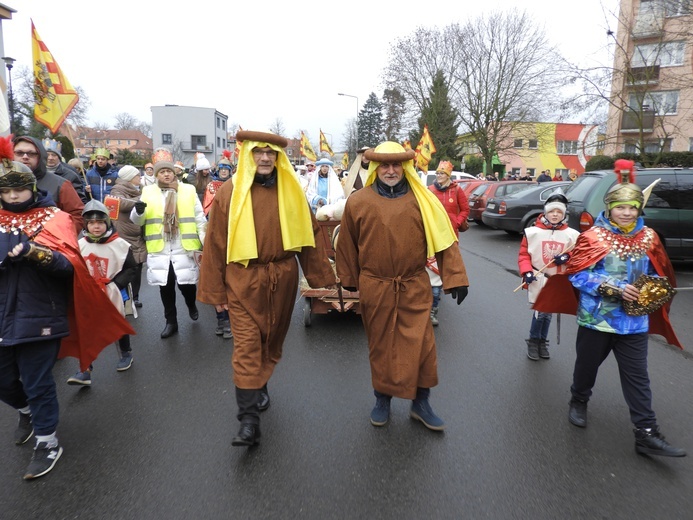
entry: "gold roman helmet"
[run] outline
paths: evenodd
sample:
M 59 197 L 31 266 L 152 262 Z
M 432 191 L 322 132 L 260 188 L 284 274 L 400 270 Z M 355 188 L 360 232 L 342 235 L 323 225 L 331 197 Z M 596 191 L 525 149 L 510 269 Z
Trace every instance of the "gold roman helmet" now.
M 36 190 L 36 178 L 29 167 L 20 162 L 14 160 L 12 136 L 0 138 L 0 188 L 28 188 L 35 192 Z
M 606 213 L 608 215 L 611 209 L 618 205 L 625 204 L 632 205 L 638 208 L 639 215 L 642 214 L 642 210 L 644 205 L 644 199 L 643 190 L 635 182 L 635 172 L 636 170 L 634 161 L 620 159 L 615 162 L 614 168 L 618 181 L 607 192 L 604 198 Z

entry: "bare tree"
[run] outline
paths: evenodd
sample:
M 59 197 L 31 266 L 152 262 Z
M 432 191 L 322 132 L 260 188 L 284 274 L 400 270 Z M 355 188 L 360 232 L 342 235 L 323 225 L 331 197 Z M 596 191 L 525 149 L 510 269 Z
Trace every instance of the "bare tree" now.
M 450 86 L 451 97 L 459 112 L 462 126 L 475 141 L 485 162 L 487 173 L 492 171 L 493 158 L 500 152 L 513 153 L 515 139 L 522 136 L 527 129 L 532 129 L 527 139 L 537 138 L 529 122 L 546 120 L 556 113 L 560 105 L 561 78 L 554 73 L 560 58 L 556 50 L 549 42 L 543 29 L 535 25 L 527 13 L 514 11 L 497 13 L 471 20 L 462 28 L 457 28 L 456 43 L 458 64 L 453 75 L 454 80 Z
M 286 130 L 283 122 L 281 118 L 277 118 L 272 124 L 270 127 L 270 131 L 275 134 L 278 135 L 283 136 L 286 132 Z
M 135 130 L 139 122 L 134 116 L 128 113 L 122 112 L 115 116 L 115 130 Z
M 575 106 L 582 107 L 591 105 L 608 106 L 609 114 L 606 131 L 605 150 L 612 155 L 622 149 L 637 154 L 645 167 L 655 166 L 660 162 L 663 153 L 670 151 L 673 142 L 677 137 L 686 144 L 690 131 L 684 128 L 693 116 L 693 101 L 679 92 L 693 91 L 693 77 L 690 73 L 690 65 L 685 67 L 686 45 L 693 37 L 690 12 L 678 12 L 686 7 L 683 2 L 642 2 L 636 16 L 628 5 L 619 13 L 609 13 L 618 25 L 616 35 L 610 28 L 606 33 L 612 40 L 612 62 L 585 67 L 568 63 L 564 64 L 569 76 L 581 89 L 570 102 Z
M 406 97 L 396 89 L 385 89 L 383 96 L 383 117 L 384 131 L 386 139 L 392 141 L 398 141 L 401 136 L 402 132 L 404 116 L 406 112 Z

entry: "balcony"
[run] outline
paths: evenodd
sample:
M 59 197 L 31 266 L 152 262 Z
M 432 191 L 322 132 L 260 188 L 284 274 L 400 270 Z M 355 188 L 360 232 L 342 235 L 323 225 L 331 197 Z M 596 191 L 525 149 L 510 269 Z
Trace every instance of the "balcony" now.
M 658 10 L 662 12 L 654 12 L 650 11 L 638 14 L 631 32 L 632 39 L 635 40 L 658 37 L 663 34 L 663 28 L 665 19 L 663 10 Z
M 620 132 L 623 134 L 630 133 L 652 133 L 654 129 L 654 121 L 655 115 L 654 111 L 647 110 L 647 111 L 638 112 L 627 110 L 622 113 L 621 126 Z
M 209 144 L 203 144 L 187 142 L 181 142 L 181 147 L 184 152 L 213 152 L 213 147 Z
M 648 85 L 655 85 L 659 84 L 660 69 L 660 65 L 652 65 L 654 66 L 637 67 L 629 68 L 627 76 L 627 82 L 629 86 Z

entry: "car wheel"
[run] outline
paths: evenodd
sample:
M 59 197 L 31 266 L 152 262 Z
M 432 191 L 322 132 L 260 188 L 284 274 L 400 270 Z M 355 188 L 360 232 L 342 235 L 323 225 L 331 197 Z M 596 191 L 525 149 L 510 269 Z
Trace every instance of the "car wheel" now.
M 512 235 L 519 235 L 520 233 L 514 230 L 506 230 L 508 229 L 504 230 L 507 234 Z
M 533 216 L 525 223 L 524 228 L 525 229 L 533 226 L 536 225 L 537 220 L 537 216 Z

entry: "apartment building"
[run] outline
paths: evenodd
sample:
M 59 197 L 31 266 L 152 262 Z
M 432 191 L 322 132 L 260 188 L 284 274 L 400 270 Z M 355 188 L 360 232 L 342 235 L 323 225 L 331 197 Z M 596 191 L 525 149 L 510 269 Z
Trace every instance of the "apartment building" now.
M 162 147 L 168 148 L 172 153 L 175 160 L 180 160 L 188 168 L 194 168 L 195 154 L 202 152 L 211 164 L 215 163 L 221 158 L 224 149 L 230 149 L 230 145 L 228 133 L 228 116 L 213 108 L 172 105 L 152 106 L 152 135 L 154 149 Z
M 605 154 L 610 155 L 623 152 L 634 153 L 648 153 L 693 151 L 693 27 L 692 2 L 688 0 L 621 0 L 615 49 Z

